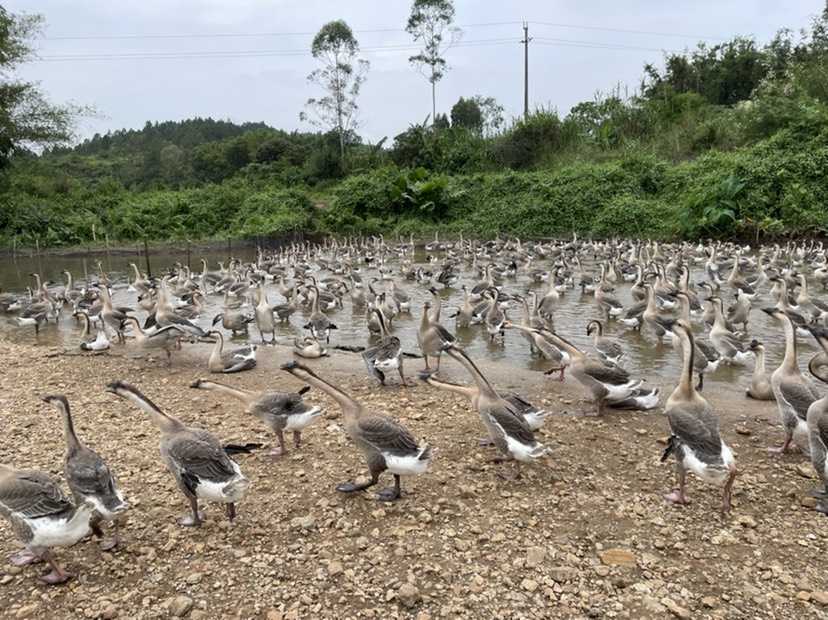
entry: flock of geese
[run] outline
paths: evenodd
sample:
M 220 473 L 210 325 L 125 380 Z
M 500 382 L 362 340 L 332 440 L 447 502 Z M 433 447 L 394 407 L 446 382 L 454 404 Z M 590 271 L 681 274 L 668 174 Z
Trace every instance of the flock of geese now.
M 213 272 L 205 259 L 200 274 L 178 265 L 161 277 L 149 278 L 134 265 L 128 290 L 137 296 L 137 308 L 115 305 L 111 281 L 101 268 L 96 286 L 76 287 L 68 270 L 66 285 L 56 289 L 35 273 L 36 285 L 27 296 L 0 293 L 0 308 L 39 333 L 67 307 L 78 322 L 80 349 L 95 352 L 119 345 L 161 354 L 166 365 L 188 341 L 213 344 L 204 366 L 214 374 L 229 374 L 256 369 L 256 347 L 274 343 L 279 330 L 297 317 L 305 331 L 292 342 L 296 358 L 280 368 L 308 385 L 298 392 L 246 390 L 206 378 L 195 379 L 190 388 L 214 391 L 242 402 L 244 410 L 263 422 L 278 440 L 269 453 L 276 457 L 286 454 L 285 432 L 292 432 L 294 450 L 301 446 L 301 432 L 320 418 L 324 408 L 304 401 L 311 387 L 326 393 L 342 410 L 346 434 L 361 451 L 370 475 L 367 480 L 341 482 L 335 489 L 349 494 L 376 486 L 382 472 L 393 474 L 394 486 L 378 491 L 383 502 L 401 497 L 401 476 L 425 474 L 436 447 L 420 444 L 409 430 L 392 417 L 370 409 L 321 376 L 305 360 L 326 356 L 338 329 L 330 316 L 347 303 L 364 315 L 370 345 L 358 352 L 380 388 L 411 386 L 404 370 L 405 348 L 413 345 L 393 333 L 398 313 L 421 311 L 415 339 L 423 359 L 416 376 L 430 387 L 468 397 L 488 434 L 477 441 L 494 446 L 492 462 L 512 464 L 496 473 L 507 480 L 520 477 L 521 468 L 550 452 L 534 435 L 549 414 L 517 393 L 495 388 L 455 334 L 459 329 L 476 329 L 492 343 L 504 342 L 508 331 L 521 335 L 532 354 L 548 361 L 546 374 L 570 372 L 596 404 L 590 415 L 602 416 L 608 409 L 646 410 L 659 406 L 659 389 L 646 389 L 626 364 L 627 337 L 670 341 L 682 366 L 676 386 L 663 405 L 671 432 L 662 460 L 674 456 L 678 487 L 663 498 L 685 505 L 687 472 L 723 487 L 722 510 L 729 511 L 736 468 L 734 456 L 722 437 L 717 414 L 702 394 L 704 377 L 722 364 L 754 364 L 747 397 L 776 401 L 784 434 L 781 446 L 768 449 L 784 454 L 794 442 L 810 459 L 825 488 L 814 491 L 819 512 L 828 514 L 828 399 L 809 376 L 828 383 L 828 305 L 808 292 L 808 280 L 828 287 L 827 251 L 817 244 L 763 247 L 756 251 L 729 243 L 667 244 L 621 240 L 530 242 L 512 239 L 442 241 L 436 237 L 419 250 L 412 239 L 389 244 L 382 238 L 347 239 L 286 247 L 248 263 L 235 260 Z M 11 559 L 16 566 L 42 560 L 52 569 L 40 578 L 47 583 L 64 583 L 72 575 L 57 564 L 49 548 L 72 545 L 91 530 L 105 550 L 120 544 L 119 524 L 128 507 L 105 460 L 76 436 L 67 396 L 53 393 L 43 398 L 60 413 L 66 441 L 63 469 L 71 500 L 56 481 L 39 470 L 0 465 L 0 511 L 25 549 Z M 230 521 L 249 484 L 232 455 L 242 447 L 223 445 L 217 435 L 169 415 L 133 385 L 117 379 L 106 390 L 147 413 L 159 430 L 162 460 L 191 507 L 181 524 L 196 527 L 205 519 L 198 502 L 221 502 Z M 587 353 L 551 324 L 563 297 L 592 295 L 596 317 L 583 325 L 594 346 Z M 757 312 L 767 313 L 784 334 L 785 352 L 781 365 L 767 374 L 764 346 L 748 326 Z M 798 367 L 797 338 L 813 337 L 822 350 L 808 362 L 808 375 Z M 452 383 L 439 375 L 443 355 L 467 371 L 471 383 Z M 459 286 L 464 300 L 450 315 L 443 312 L 441 291 Z M 258 343 L 227 349 L 225 338 L 246 337 L 255 328 Z M 206 296 L 220 297 L 222 312 L 204 318 Z M 704 282 L 690 282 L 692 266 L 704 267 Z M 619 339 L 603 333 L 612 322 Z M 112 521 L 113 535 L 105 537 L 103 526 Z M 516 304 L 522 318 L 506 316 Z M 429 254 L 421 261 L 415 260 L 415 250 Z

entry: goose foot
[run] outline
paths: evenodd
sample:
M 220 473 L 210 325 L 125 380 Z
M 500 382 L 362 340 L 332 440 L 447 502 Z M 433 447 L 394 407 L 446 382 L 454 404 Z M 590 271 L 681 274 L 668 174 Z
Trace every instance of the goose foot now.
M 269 450 L 267 454 L 271 456 L 282 456 L 285 452 L 281 446 L 274 446 Z
M 371 483 L 367 483 L 359 484 L 350 480 L 349 482 L 341 483 L 336 486 L 336 490 L 349 493 L 363 490 L 367 488 L 373 484 Z
M 384 488 L 378 492 L 378 496 L 381 501 L 392 501 L 400 497 L 401 494 L 399 490 L 400 489 Z
M 521 475 L 519 470 L 510 469 L 497 470 L 497 475 L 506 480 L 513 480 L 520 479 Z
M 816 489 L 811 492 L 812 497 L 816 498 L 817 499 L 828 499 L 828 491 L 819 489 Z
M 681 491 L 674 491 L 663 495 L 663 498 L 674 503 L 681 504 L 690 504 L 692 500 L 688 497 Z
M 564 375 L 565 366 L 555 366 L 548 369 L 543 372 L 544 375 L 550 375 L 555 372 L 559 372 L 559 375 L 556 380 L 563 381 Z
M 116 536 L 112 538 L 99 541 L 99 546 L 102 551 L 108 551 L 114 549 L 120 542 L 120 538 Z
M 13 565 L 20 567 L 41 561 L 40 557 L 26 549 L 10 557 L 10 560 Z
M 205 511 L 199 511 L 197 516 L 190 514 L 179 521 L 179 525 L 190 527 L 196 526 L 200 526 L 203 522 L 205 518 Z
M 64 583 L 73 577 L 73 574 L 63 569 L 53 569 L 52 571 L 40 576 L 39 579 L 47 584 L 54 585 Z

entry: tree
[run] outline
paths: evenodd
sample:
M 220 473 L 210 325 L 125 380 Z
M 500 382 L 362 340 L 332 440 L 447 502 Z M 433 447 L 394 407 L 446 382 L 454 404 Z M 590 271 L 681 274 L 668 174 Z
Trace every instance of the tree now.
M 460 97 L 451 110 L 451 118 L 452 126 L 459 127 L 463 127 L 478 132 L 482 132 L 483 122 L 481 109 L 473 99 L 466 99 Z
M 305 105 L 314 113 L 315 117 L 311 117 L 304 111 L 300 113 L 300 119 L 322 128 L 335 131 L 339 137 L 340 157 L 344 165 L 346 144 L 359 125 L 357 98 L 370 64 L 367 60 L 358 58 L 359 46 L 350 27 L 342 19 L 326 23 L 312 40 L 311 52 L 314 58 L 324 63 L 323 68 L 314 71 L 307 77 L 308 81 L 322 88 L 327 94 L 320 98 L 309 98 Z
M 87 116 L 92 113 L 91 109 L 73 104 L 56 105 L 49 102 L 39 83 L 22 80 L 17 75 L 21 65 L 35 58 L 33 40 L 44 33 L 44 17 L 38 14 L 11 14 L 0 5 L 0 169 L 6 168 L 15 153 L 35 149 L 66 144 L 73 138 L 75 124 L 80 116 Z
M 413 38 L 415 42 L 420 42 L 422 47 L 419 53 L 410 57 L 409 62 L 415 66 L 419 72 L 427 78 L 432 87 L 432 119 L 436 119 L 436 84 L 444 75 L 448 67 L 444 57 L 446 52 L 461 39 L 463 31 L 458 27 L 450 26 L 456 16 L 452 0 L 414 0 L 411 13 L 405 29 Z

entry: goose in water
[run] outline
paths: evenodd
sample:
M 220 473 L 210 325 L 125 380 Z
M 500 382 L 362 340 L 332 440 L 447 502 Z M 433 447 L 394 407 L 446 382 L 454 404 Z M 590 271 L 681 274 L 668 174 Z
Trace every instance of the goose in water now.
M 595 320 L 591 320 L 587 326 L 587 336 L 591 335 L 595 332 L 594 343 L 594 348 L 596 352 L 603 361 L 615 364 L 619 364 L 622 359 L 625 355 L 623 349 L 620 344 L 616 341 L 604 336 L 602 322 Z
M 227 518 L 232 521 L 236 514 L 235 505 L 242 497 L 248 484 L 238 465 L 225 451 L 218 437 L 204 429 L 186 426 L 180 420 L 161 411 L 156 405 L 133 386 L 120 380 L 114 380 L 107 385 L 107 391 L 118 395 L 149 414 L 159 429 L 161 455 L 174 480 L 189 502 L 192 513 L 180 520 L 180 524 L 186 526 L 199 526 L 204 520 L 204 512 L 198 510 L 198 499 L 225 503 Z
M 212 322 L 213 327 L 220 321 L 223 328 L 230 331 L 233 336 L 240 334 L 248 334 L 248 325 L 256 320 L 252 316 L 239 313 L 219 313 L 214 318 Z
M 233 373 L 248 370 L 255 368 L 257 364 L 256 358 L 256 345 L 252 345 L 227 351 L 224 351 L 224 339 L 221 333 L 215 330 L 213 330 L 207 333 L 207 338 L 214 342 L 214 347 L 208 360 L 208 369 L 214 373 Z
M 521 476 L 520 466 L 521 462 L 531 462 L 545 455 L 549 449 L 535 439 L 532 429 L 517 408 L 499 395 L 465 351 L 454 345 L 448 345 L 445 350 L 446 354 L 461 363 L 471 375 L 478 388 L 471 394 L 472 404 L 479 414 L 492 442 L 503 455 L 491 460 L 495 463 L 514 461 L 514 467 L 510 470 L 499 470 L 498 475 L 506 479 L 515 479 Z
M 309 329 L 312 335 L 319 340 L 329 343 L 330 331 L 338 327 L 331 322 L 325 313 L 320 309 L 319 300 L 319 289 L 315 286 L 309 286 L 310 301 L 312 309 L 308 322 L 302 328 Z
M 380 381 L 380 385 L 385 386 L 385 374 L 394 370 L 399 373 L 403 387 L 407 386 L 403 370 L 403 357 L 401 343 L 399 338 L 390 334 L 386 326 L 384 316 L 380 310 L 373 308 L 370 312 L 374 314 L 380 326 L 380 338 L 378 342 L 364 351 L 362 357 L 369 371 Z
M 811 404 L 820 397 L 813 382 L 801 372 L 798 365 L 796 332 L 794 321 L 781 309 L 774 307 L 761 309 L 766 313 L 783 324 L 786 345 L 782 364 L 771 374 L 771 385 L 779 410 L 780 420 L 785 431 L 785 436 L 781 447 L 768 447 L 769 451 L 776 454 L 786 453 L 792 440 L 796 440 L 803 452 L 808 452 L 800 442 L 807 434 L 807 411 Z
M 695 351 L 691 326 L 682 320 L 667 322 L 676 339 L 683 363 L 679 384 L 667 400 L 665 408 L 671 434 L 661 460 L 666 460 L 672 453 L 675 457 L 678 489 L 664 495 L 666 500 L 679 504 L 688 504 L 692 500 L 685 494 L 686 473 L 691 471 L 704 480 L 713 484 L 724 485 L 721 510 L 726 513 L 731 507 L 732 485 L 737 472 L 733 454 L 720 435 L 717 416 L 708 402 L 697 393 L 693 385 L 693 359 Z
M 64 457 L 63 468 L 64 476 L 77 505 L 87 504 L 94 509 L 89 525 L 95 535 L 101 540 L 100 545 L 101 549 L 108 550 L 118 545 L 120 541 L 119 521 L 129 505 L 124 499 L 107 464 L 101 456 L 81 442 L 75 433 L 68 400 L 64 394 L 54 394 L 43 397 L 43 401 L 56 407 L 61 417 L 67 447 Z M 114 536 L 110 539 L 105 539 L 101 526 L 102 521 L 112 521 L 114 525 Z
M 421 321 L 416 333 L 418 343 L 423 355 L 425 363 L 425 370 L 429 370 L 428 358 L 432 357 L 436 358 L 436 369 L 439 370 L 440 364 L 440 357 L 447 345 L 455 343 L 456 339 L 442 324 L 434 320 L 429 311 L 431 306 L 430 302 L 425 301 Z
M 52 570 L 39 578 L 46 583 L 53 584 L 63 583 L 71 578 L 72 574 L 58 565 L 50 550 L 51 547 L 73 545 L 88 533 L 92 507 L 86 504 L 74 505 L 56 482 L 48 474 L 36 469 L 19 469 L 0 463 L 0 513 L 10 522 L 11 530 L 26 549 L 10 559 L 15 566 L 24 566 L 40 559 L 48 563 Z
M 349 437 L 361 450 L 367 464 L 371 478 L 367 482 L 359 483 L 353 481 L 337 484 L 337 490 L 349 493 L 364 490 L 377 484 L 381 473 L 388 471 L 393 474 L 395 482 L 394 489 L 384 488 L 378 494 L 381 501 L 391 501 L 401 496 L 400 476 L 422 474 L 427 470 L 429 461 L 434 452 L 434 447 L 419 445 L 413 435 L 401 424 L 389 416 L 371 411 L 337 387 L 322 379 L 309 368 L 297 362 L 289 362 L 282 365 L 282 369 L 299 379 L 325 392 L 338 403 L 343 412 L 346 431 Z
M 269 450 L 271 455 L 280 456 L 287 453 L 283 433 L 287 431 L 293 431 L 294 447 L 301 445 L 301 432 L 319 418 L 325 412 L 322 407 L 305 403 L 302 397 L 310 388 L 306 387 L 295 393 L 276 390 L 253 391 L 236 388 L 220 383 L 204 379 L 198 379 L 190 384 L 191 388 L 210 390 L 226 394 L 239 400 L 246 405 L 246 411 L 266 424 L 277 436 L 280 445 Z

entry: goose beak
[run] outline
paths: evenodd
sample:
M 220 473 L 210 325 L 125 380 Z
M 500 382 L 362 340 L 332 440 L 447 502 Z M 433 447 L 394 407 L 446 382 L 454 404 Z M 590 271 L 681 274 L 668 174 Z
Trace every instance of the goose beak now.
M 204 379 L 199 378 L 195 380 L 188 386 L 191 388 L 199 388 L 203 380 Z

